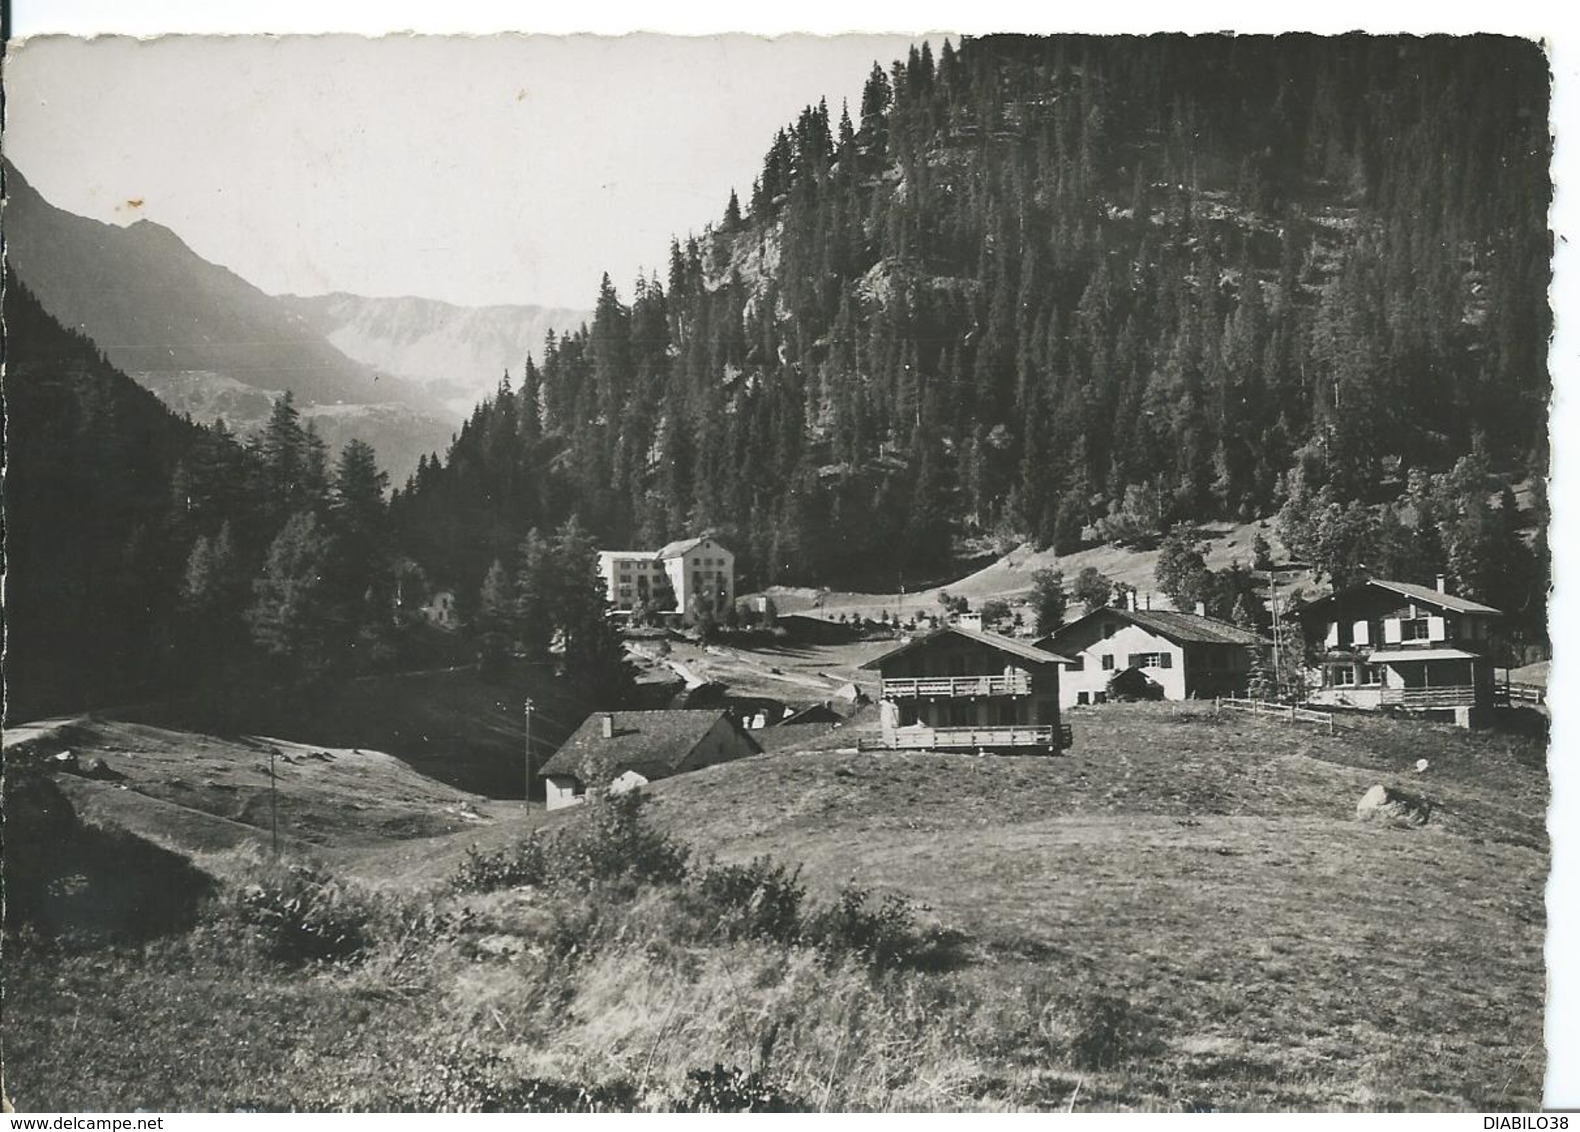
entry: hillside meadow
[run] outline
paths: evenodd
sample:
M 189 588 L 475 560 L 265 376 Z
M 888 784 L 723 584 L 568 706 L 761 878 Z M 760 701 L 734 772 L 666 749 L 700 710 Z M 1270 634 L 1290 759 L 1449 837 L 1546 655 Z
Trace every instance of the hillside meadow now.
M 207 879 L 183 915 L 53 930 L 8 924 L 6 1089 L 19 1109 L 594 1109 L 1055 1110 L 1479 1109 L 1541 1104 L 1546 775 L 1540 740 L 1359 718 L 1336 735 L 1194 705 L 1110 705 L 1072 713 L 1076 748 L 1060 759 L 856 754 L 834 747 L 776 752 L 655 784 L 637 802 L 605 803 L 523 824 L 518 812 L 437 787 L 421 804 L 465 828 L 386 821 L 387 792 L 414 786 L 365 762 L 361 798 L 388 833 L 296 846 L 276 865 L 254 843 L 194 856 Z M 1357 822 L 1355 801 L 1377 781 L 1423 795 L 1435 808 L 1424 828 Z M 128 838 L 109 803 L 74 811 L 73 844 Z M 126 877 L 94 874 L 102 850 L 59 884 L 82 891 Z M 136 751 L 106 758 L 129 769 Z

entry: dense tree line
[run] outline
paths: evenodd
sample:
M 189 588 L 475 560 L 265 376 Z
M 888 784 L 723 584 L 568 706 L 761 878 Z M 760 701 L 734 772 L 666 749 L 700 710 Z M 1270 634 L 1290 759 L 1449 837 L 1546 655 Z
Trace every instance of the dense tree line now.
M 710 531 L 736 551 L 742 589 L 776 583 L 914 587 L 945 578 L 985 540 L 1027 540 L 1066 552 L 1089 540 L 1168 545 L 1169 587 L 1233 614 L 1246 585 L 1197 571 L 1185 527 L 1198 520 L 1279 514 L 1284 544 L 1335 581 L 1374 572 L 1427 581 L 1437 571 L 1540 632 L 1544 619 L 1549 155 L 1547 66 L 1535 44 L 1491 37 L 1388 39 L 1295 37 L 974 38 L 871 69 L 859 107 L 809 106 L 773 138 L 749 193 L 731 192 L 719 225 L 671 244 L 665 270 L 637 278 L 628 300 L 604 277 L 590 324 L 553 335 L 390 497 L 371 448 L 351 443 L 335 462 L 287 397 L 253 438 L 174 418 L 7 278 L 8 689 L 15 714 L 256 681 L 311 682 L 405 663 L 418 638 L 415 607 L 435 587 L 454 589 L 470 624 L 537 658 L 550 648 L 588 689 L 622 685 L 590 576 L 592 546 L 647 546 Z M 1089 607 L 1111 584 L 1081 576 L 1068 597 Z M 1519 508 L 1510 486 L 1528 478 L 1531 507 Z
M 444 646 L 421 612 L 434 584 L 400 544 L 390 514 L 387 478 L 369 444 L 352 439 L 334 460 L 286 393 L 256 435 L 238 439 L 221 420 L 206 428 L 177 417 L 108 362 L 89 341 L 60 327 L 20 282 L 7 275 L 5 297 L 7 336 L 7 711 L 13 720 L 59 710 L 193 698 L 222 723 L 228 703 L 273 687 L 298 692 L 330 688 L 338 679 L 422 663 Z M 547 661 L 553 644 L 570 679 L 591 703 L 618 704 L 630 687 L 617 642 L 604 621 L 590 538 L 572 519 L 539 552 L 536 531 L 526 540 L 524 580 L 511 586 L 503 650 L 519 642 L 536 660 Z
M 447 455 L 426 460 L 393 509 L 413 555 L 473 594 L 493 560 L 509 563 L 523 535 L 577 513 L 602 545 L 649 545 L 708 529 L 735 548 L 746 584 L 900 585 L 945 577 L 975 536 L 1023 539 L 1069 551 L 1091 538 L 1145 544 L 1182 521 L 1269 515 L 1296 499 L 1376 508 L 1480 445 L 1492 485 L 1546 472 L 1548 209 L 1547 69 L 1534 43 L 1496 38 L 994 37 L 919 47 L 887 69 L 874 65 L 858 108 L 810 106 L 773 138 L 749 195 L 732 194 L 719 226 L 672 245 L 665 277 L 639 278 L 628 305 L 605 277 L 591 324 L 557 337 L 475 413 Z

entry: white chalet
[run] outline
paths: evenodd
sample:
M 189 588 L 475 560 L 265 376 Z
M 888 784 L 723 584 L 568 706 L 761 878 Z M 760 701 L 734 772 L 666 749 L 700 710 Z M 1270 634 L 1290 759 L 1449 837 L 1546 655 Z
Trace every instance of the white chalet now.
M 1061 677 L 1061 706 L 1066 708 L 1105 701 L 1116 687 L 1147 688 L 1157 698 L 1176 700 L 1245 694 L 1254 655 L 1270 643 L 1256 633 L 1209 616 L 1200 608 L 1194 613 L 1147 609 L 1104 607 L 1083 616 L 1036 642 L 1037 646 L 1072 659 Z

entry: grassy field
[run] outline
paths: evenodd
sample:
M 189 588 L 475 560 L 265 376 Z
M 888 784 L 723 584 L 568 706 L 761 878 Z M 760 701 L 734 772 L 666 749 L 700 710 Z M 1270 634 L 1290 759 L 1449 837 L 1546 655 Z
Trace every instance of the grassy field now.
M 575 862 L 645 857 L 630 839 L 550 854 L 561 879 L 459 892 L 451 883 L 472 845 L 509 856 L 526 826 L 560 837 L 589 827 L 592 811 L 529 819 L 374 761 L 362 776 L 350 751 L 291 764 L 291 773 L 345 780 L 321 811 L 351 824 L 313 847 L 321 872 L 284 876 L 233 848 L 234 874 L 196 925 L 136 939 L 53 937 L 22 929 L 7 937 L 5 1086 L 18 1108 L 682 1108 L 754 1103 L 830 1109 L 1508 1109 L 1541 1103 L 1546 784 L 1544 746 L 1537 740 L 1362 718 L 1337 735 L 1193 705 L 1112 705 L 1070 713 L 1076 744 L 1069 756 L 1045 759 L 849 753 L 852 724 L 784 750 L 657 783 L 646 792 L 643 829 L 692 848 L 684 877 L 577 881 Z M 715 878 L 764 854 L 788 866 L 805 891 L 798 935 L 759 936 L 736 930 L 768 897 L 719 898 Z M 111 824 L 120 800 L 179 805 L 178 787 L 153 784 L 181 752 L 149 749 L 106 759 L 129 780 L 71 787 L 87 822 Z M 280 927 L 244 895 L 283 888 L 358 950 L 310 961 L 280 951 Z M 1355 801 L 1378 781 L 1431 800 L 1431 822 L 1410 830 L 1355 821 Z M 847 945 L 887 895 L 903 902 L 892 963 Z M 188 782 L 256 774 L 195 747 Z M 183 808 L 256 830 L 255 804 Z M 124 746 L 176 741 L 129 731 L 113 737 Z M 360 780 L 362 812 L 338 809 Z
M 821 592 L 799 587 L 775 587 L 769 591 L 780 613 L 820 610 L 823 616 L 858 615 L 876 620 L 884 613 L 906 621 L 914 612 L 940 613 L 939 596 L 943 590 L 968 600 L 972 609 L 979 609 L 987 600 L 1000 599 L 1014 603 L 1024 600 L 1032 589 L 1032 576 L 1041 567 L 1063 571 L 1068 589 L 1082 569 L 1090 567 L 1147 595 L 1161 608 L 1172 608 L 1165 597 L 1156 592 L 1157 548 L 1141 550 L 1101 544 L 1064 556 L 1022 544 L 981 569 L 947 584 L 904 593 Z M 1242 524 L 1216 523 L 1202 525 L 1196 534 L 1206 549 L 1204 559 L 1208 568 L 1224 570 L 1236 561 L 1249 569 L 1254 561 L 1253 542 L 1258 533 L 1267 539 L 1277 562 L 1288 559 L 1271 520 Z M 1303 586 L 1310 593 L 1313 583 L 1306 570 L 1291 570 L 1281 575 L 1280 587 Z

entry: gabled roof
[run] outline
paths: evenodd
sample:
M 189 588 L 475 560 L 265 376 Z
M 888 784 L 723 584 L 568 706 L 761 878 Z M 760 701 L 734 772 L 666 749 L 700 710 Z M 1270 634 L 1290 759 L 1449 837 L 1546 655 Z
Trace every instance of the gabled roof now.
M 1259 634 L 1228 622 L 1192 613 L 1161 610 L 1132 610 L 1114 607 L 1106 607 L 1091 612 L 1038 641 L 1037 646 L 1058 645 L 1062 639 L 1066 641 L 1076 628 L 1096 618 L 1117 618 L 1139 626 L 1178 644 L 1207 644 L 1249 646 L 1265 645 L 1269 642 Z
M 714 726 L 728 715 L 723 709 L 684 710 L 597 712 L 587 718 L 540 770 L 541 775 L 579 776 L 584 758 L 591 754 L 607 760 L 616 773 L 632 769 L 651 780 L 673 774 Z M 604 738 L 602 720 L 604 715 L 613 715 L 613 737 Z M 737 731 L 754 754 L 760 749 L 750 736 Z
M 660 559 L 667 559 L 681 556 L 702 543 L 709 540 L 706 536 L 688 539 L 678 540 L 668 543 L 657 552 L 656 557 Z
M 1414 602 L 1431 605 L 1450 612 L 1501 615 L 1501 611 L 1489 606 L 1426 586 L 1405 582 L 1381 579 L 1371 579 L 1308 603 L 1297 612 L 1301 616 L 1322 607 L 1328 603 L 1372 586 L 1398 594 Z
M 871 659 L 859 667 L 866 669 L 879 668 L 884 662 L 934 641 L 945 635 L 955 635 L 1025 661 L 1041 665 L 1052 663 L 1074 663 L 1069 658 L 996 634 L 959 626 L 945 626 L 916 637 L 896 648 Z

